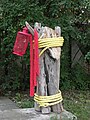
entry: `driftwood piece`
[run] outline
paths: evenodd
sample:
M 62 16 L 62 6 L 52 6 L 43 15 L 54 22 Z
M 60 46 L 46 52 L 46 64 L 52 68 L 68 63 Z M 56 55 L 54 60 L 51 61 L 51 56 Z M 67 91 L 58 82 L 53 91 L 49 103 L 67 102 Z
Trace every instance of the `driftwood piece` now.
M 45 61 L 45 54 L 42 54 L 39 59 L 39 62 L 40 66 L 39 64 L 40 68 L 40 74 L 38 78 L 37 79 L 37 89 L 36 93 L 41 96 L 47 96 L 47 89 L 46 78 L 45 67 L 45 63 L 44 65 Z M 49 107 L 38 107 L 40 106 L 36 103 L 38 102 L 35 102 L 35 110 L 37 111 L 41 111 L 43 113 L 50 113 L 51 112 L 51 108 Z M 34 26 L 37 31 L 39 32 L 41 28 L 40 27 L 40 23 L 38 24 L 39 23 L 35 23 L 35 26 Z M 43 49 L 39 49 L 39 54 L 40 52 L 40 51 Z
M 60 74 L 60 59 L 61 51 L 61 47 L 56 47 L 58 48 L 52 48 L 48 50 L 50 51 L 46 52 L 45 53 L 45 63 L 46 69 L 47 73 L 46 71 L 47 74 L 46 74 L 48 81 L 48 87 L 49 95 L 53 95 L 57 93 L 58 93 L 59 89 Z M 60 103 L 56 105 L 53 105 L 52 107 L 52 111 L 55 112 L 60 113 L 63 109 L 62 104 Z M 56 26 L 57 37 L 60 37 L 61 32 L 59 27 L 57 28 Z M 50 56 L 51 53 L 52 56 Z
M 45 55 L 43 54 L 40 58 L 40 75 L 37 80 L 38 82 L 38 86 L 37 84 L 38 88 L 38 95 L 43 96 L 47 96 L 47 89 L 46 78 L 45 67 L 45 63 L 44 65 L 45 61 Z M 50 107 L 41 107 L 41 112 L 44 113 L 50 113 L 51 112 Z
M 59 81 L 60 77 L 59 79 L 60 65 L 60 61 L 59 60 L 61 59 L 57 60 L 56 60 L 50 57 L 47 51 L 45 54 L 45 64 L 46 68 L 45 68 L 47 72 L 46 77 L 47 75 L 48 83 L 48 87 L 49 95 L 53 95 L 57 93 L 58 93 L 59 89 Z M 59 104 L 55 105 L 52 106 L 52 111 L 55 112 L 60 113 L 62 110 L 62 106 L 59 102 Z

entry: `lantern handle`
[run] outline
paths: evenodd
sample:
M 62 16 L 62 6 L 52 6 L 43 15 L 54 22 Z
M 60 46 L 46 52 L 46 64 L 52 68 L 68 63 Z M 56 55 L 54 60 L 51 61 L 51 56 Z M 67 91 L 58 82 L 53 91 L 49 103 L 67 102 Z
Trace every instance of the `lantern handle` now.
M 28 22 L 27 21 L 25 22 L 27 29 L 28 27 L 29 32 L 34 36 L 34 29 L 30 26 Z

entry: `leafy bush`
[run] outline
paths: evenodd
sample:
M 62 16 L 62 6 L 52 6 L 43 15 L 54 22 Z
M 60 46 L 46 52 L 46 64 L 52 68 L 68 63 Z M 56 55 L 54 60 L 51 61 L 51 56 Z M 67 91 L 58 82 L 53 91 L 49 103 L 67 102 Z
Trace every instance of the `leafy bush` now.
M 85 72 L 84 68 L 81 68 L 83 67 L 78 64 L 73 68 L 72 73 L 73 77 L 72 80 L 72 84 L 75 89 L 77 90 L 81 89 L 79 90 L 86 90 L 90 89 L 90 82 L 89 78 L 90 80 L 90 75 L 86 73 Z
M 28 94 L 26 95 L 25 93 L 24 95 L 19 93 L 16 93 L 15 97 L 13 99 L 17 104 L 20 108 L 32 108 L 34 105 L 34 100 L 29 98 Z
M 73 82 L 72 80 L 72 76 L 71 74 L 72 70 L 70 66 L 71 64 L 70 51 L 70 47 L 71 41 L 72 39 L 79 42 L 81 46 L 82 51 L 85 51 L 82 53 L 86 54 L 89 50 L 90 45 L 89 38 L 89 27 L 88 29 L 89 21 L 89 9 L 90 3 L 89 5 L 89 0 L 67 0 L 69 1 L 63 0 L 64 1 L 58 0 L 22 0 L 1 0 L 0 3 L 0 39 L 1 37 L 0 44 L 0 66 L 1 70 L 0 73 L 0 78 L 2 83 L 1 87 L 5 89 L 11 89 L 12 87 L 12 90 L 23 89 L 29 87 L 29 48 L 25 56 L 21 58 L 12 54 L 12 51 L 17 31 L 21 30 L 21 28 L 25 25 L 25 21 L 29 22 L 32 27 L 36 21 L 42 23 L 42 25 L 46 25 L 53 28 L 58 25 L 61 26 L 62 32 L 62 36 L 64 37 L 65 41 L 62 53 L 62 57 L 61 64 L 62 62 L 61 71 L 61 78 L 64 88 L 67 84 L 69 89 L 71 86 L 69 85 Z
M 87 52 L 86 56 L 85 54 L 85 59 L 89 64 L 90 62 L 90 52 Z

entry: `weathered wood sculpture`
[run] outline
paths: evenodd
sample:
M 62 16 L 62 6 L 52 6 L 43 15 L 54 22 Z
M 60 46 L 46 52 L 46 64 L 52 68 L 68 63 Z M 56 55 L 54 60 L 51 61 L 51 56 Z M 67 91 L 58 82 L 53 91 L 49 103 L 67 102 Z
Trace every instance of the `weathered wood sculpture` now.
M 46 49 L 46 51 L 44 51 L 42 55 L 41 54 L 39 58 L 40 70 L 40 74 L 38 78 L 37 79 L 37 87 L 36 94 L 39 96 L 49 96 L 57 94 L 59 92 L 59 88 L 60 74 L 60 59 L 61 51 L 61 47 L 59 46 L 60 47 L 55 47 Z M 41 24 L 39 23 L 35 23 L 35 26 L 34 26 L 36 30 L 37 30 L 39 35 L 39 39 L 42 40 L 44 38 L 53 38 L 60 37 L 61 35 L 61 30 L 59 26 L 55 27 L 55 30 L 52 29 L 48 27 L 41 27 Z M 54 105 L 50 106 L 39 106 L 39 105 L 36 101 L 35 104 L 35 110 L 40 111 L 43 113 L 50 113 L 51 111 L 59 113 L 63 110 L 62 103 L 60 102 Z M 26 21 L 26 25 L 32 35 L 34 35 L 33 30 L 33 29 Z M 41 53 L 42 49 L 43 48 L 39 48 L 39 54 Z M 55 39 L 53 39 L 54 41 L 55 43 Z
M 56 47 L 58 48 L 50 48 L 45 51 L 40 57 L 39 60 L 40 58 L 40 76 L 38 77 L 37 84 L 37 94 L 40 95 L 45 96 L 49 95 L 53 95 L 57 93 L 58 93 L 59 89 L 60 72 L 60 59 L 61 51 L 61 47 Z M 53 30 L 50 28 L 46 27 L 42 27 L 40 31 L 40 35 L 41 33 L 40 37 L 41 39 L 43 38 L 47 38 L 60 37 L 61 35 L 61 31 L 60 27 L 56 26 L 58 27 L 55 27 L 55 30 Z M 58 113 L 62 111 L 63 109 L 62 104 L 60 103 L 56 104 L 58 105 L 53 105 L 51 108 L 50 110 L 50 107 L 42 107 L 38 109 L 43 113 L 49 113 L 51 110 L 52 109 L 53 112 L 58 112 Z M 40 25 L 39 27 L 37 22 L 37 26 L 34 27 L 37 29 L 39 28 L 40 30 Z M 36 110 L 38 110 L 37 108 L 39 107 L 37 106 L 36 105 Z M 41 49 L 38 50 L 41 51 Z

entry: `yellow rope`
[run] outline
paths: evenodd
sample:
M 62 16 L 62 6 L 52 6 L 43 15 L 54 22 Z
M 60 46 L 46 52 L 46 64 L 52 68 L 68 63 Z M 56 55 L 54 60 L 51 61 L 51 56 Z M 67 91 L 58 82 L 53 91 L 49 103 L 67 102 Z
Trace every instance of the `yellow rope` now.
M 51 106 L 59 103 L 63 100 L 60 89 L 59 91 L 60 92 L 54 95 L 48 96 L 39 96 L 35 93 L 34 99 L 39 105 L 39 107 L 43 106 L 44 107 Z
M 63 46 L 64 39 L 62 38 L 64 37 L 56 37 L 58 38 L 54 37 L 56 38 L 47 38 L 39 39 L 38 44 L 39 42 L 39 48 L 43 48 L 44 49 L 40 52 L 39 56 L 41 56 L 45 50 L 51 47 L 56 47 Z
M 48 96 L 40 96 L 35 93 L 34 98 L 34 99 L 39 105 L 39 107 L 43 107 L 41 106 L 45 107 L 54 105 L 59 103 L 63 100 L 60 89 L 59 92 L 57 94 Z M 39 48 L 43 48 L 44 49 L 40 52 L 39 56 L 41 56 L 44 52 L 45 50 L 51 47 L 58 47 L 63 46 L 64 39 L 62 38 L 64 37 L 60 37 L 56 38 L 47 38 L 39 39 L 38 43 L 39 41 Z

